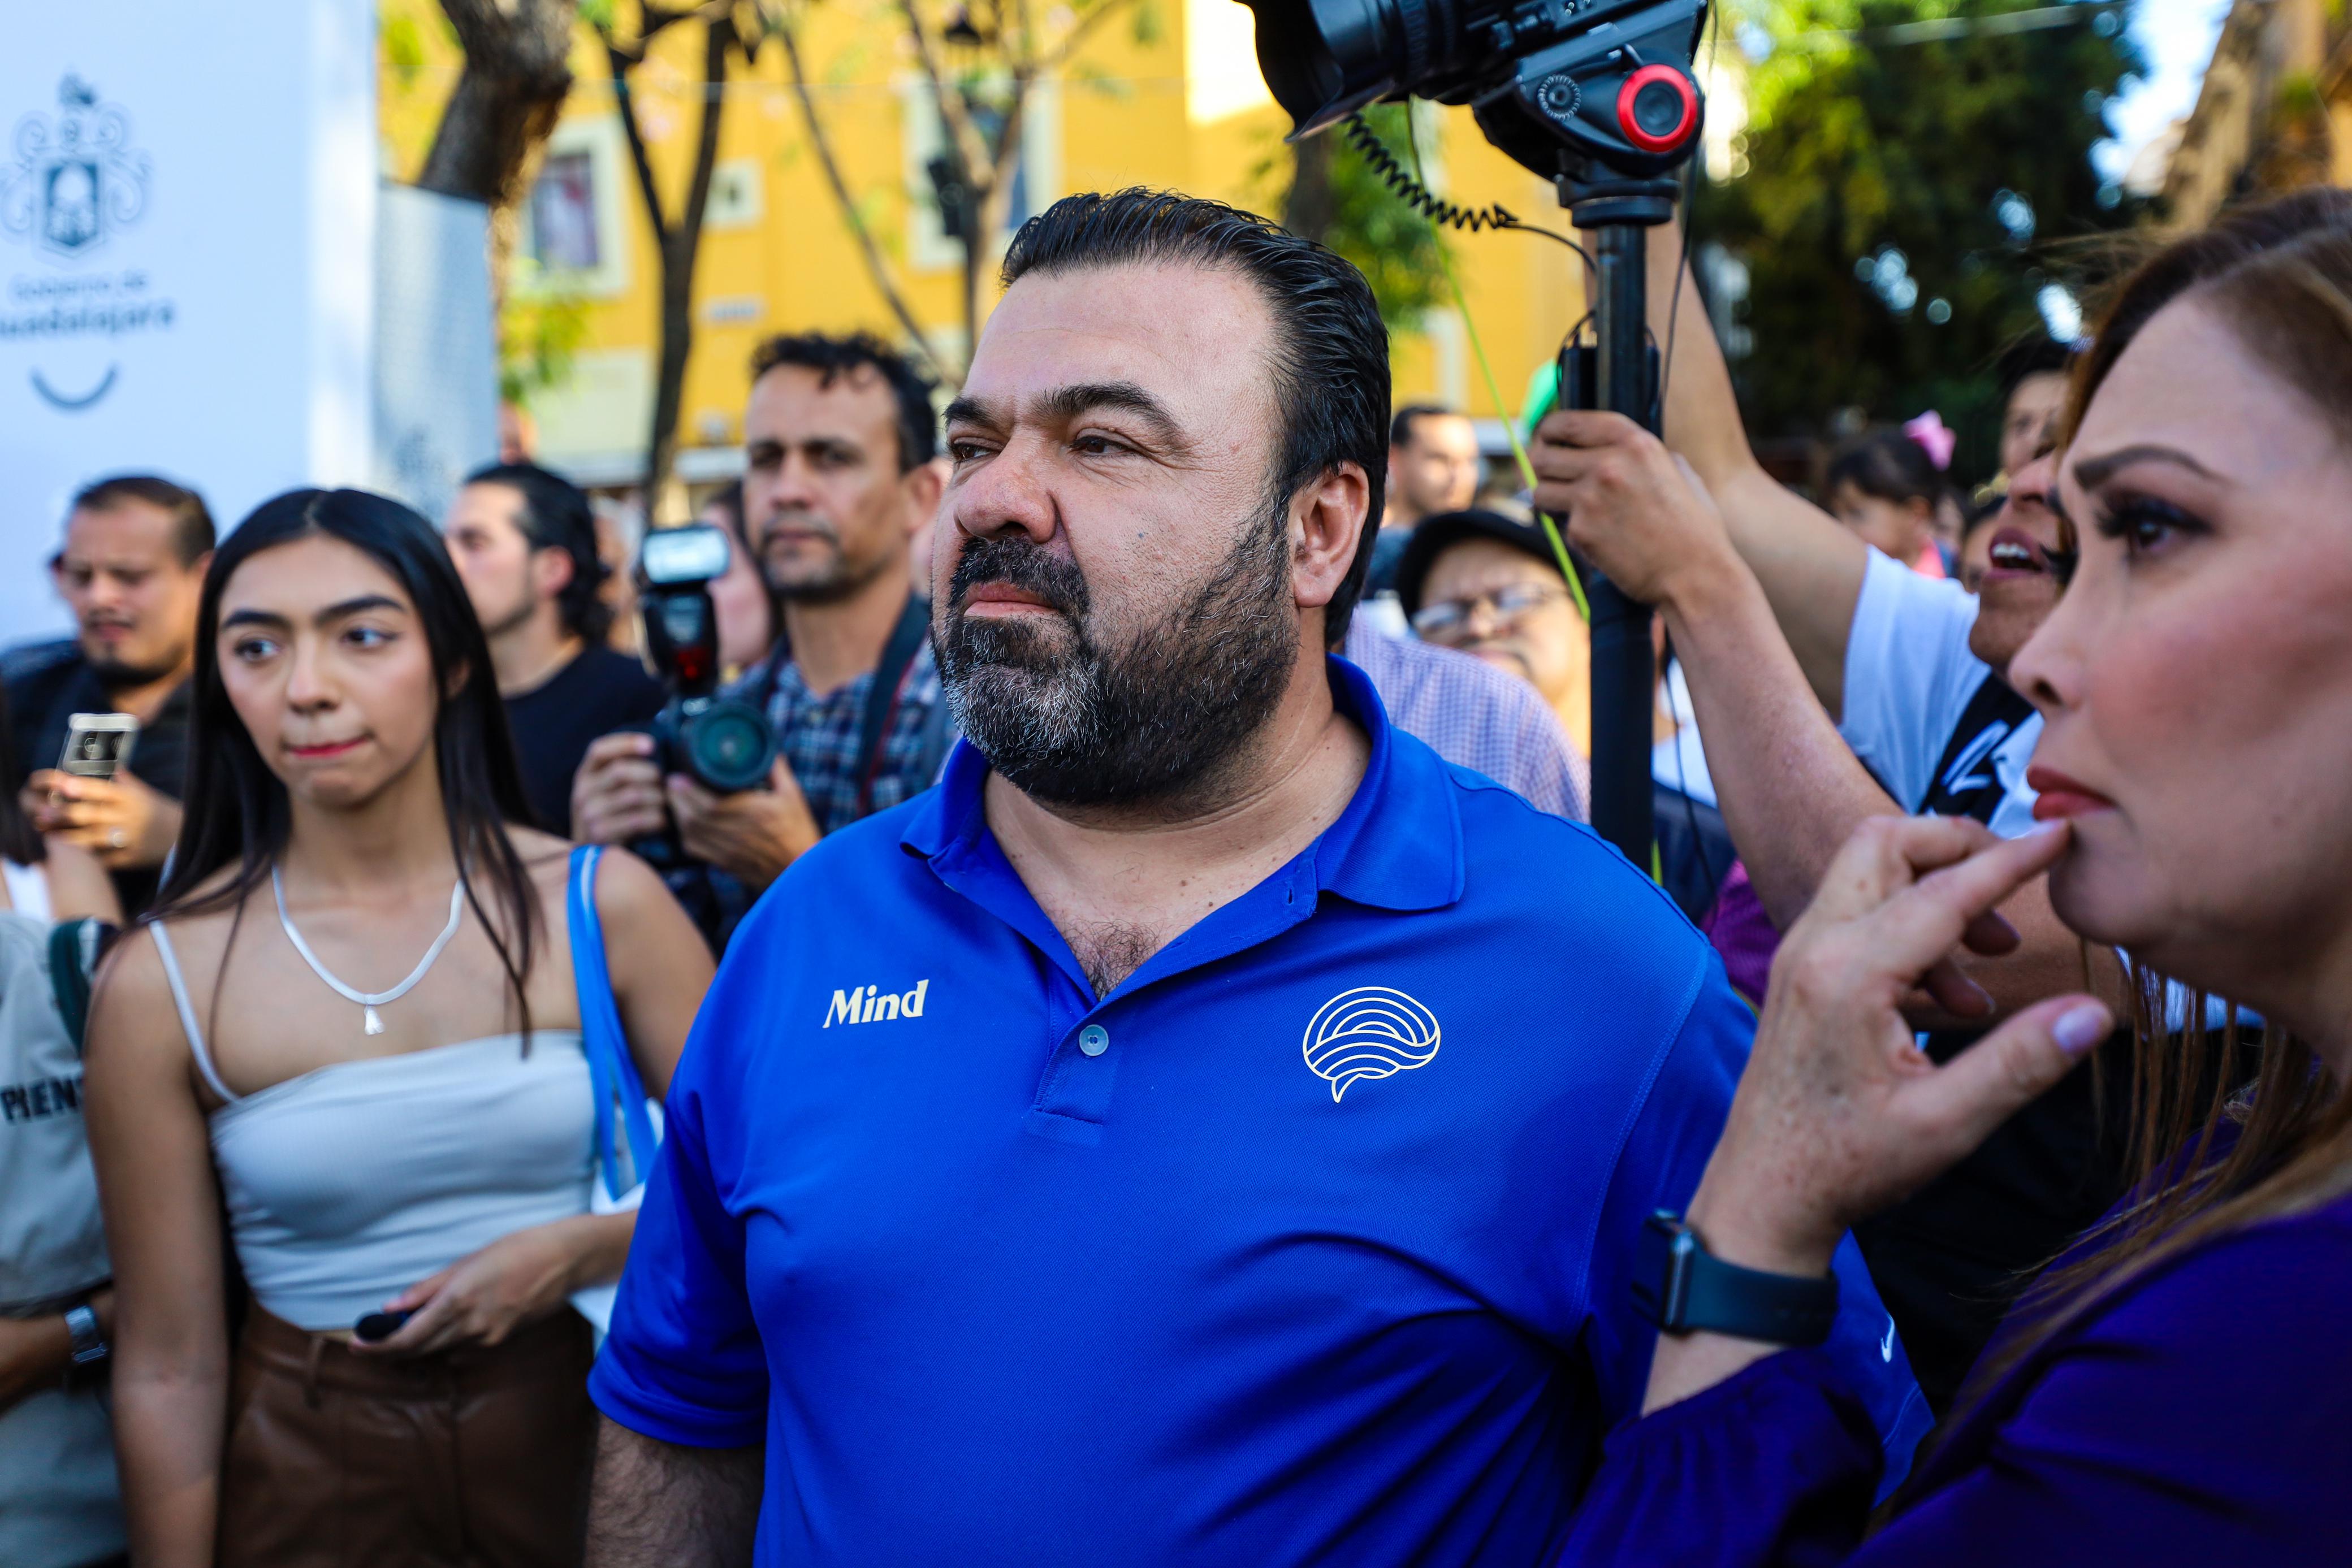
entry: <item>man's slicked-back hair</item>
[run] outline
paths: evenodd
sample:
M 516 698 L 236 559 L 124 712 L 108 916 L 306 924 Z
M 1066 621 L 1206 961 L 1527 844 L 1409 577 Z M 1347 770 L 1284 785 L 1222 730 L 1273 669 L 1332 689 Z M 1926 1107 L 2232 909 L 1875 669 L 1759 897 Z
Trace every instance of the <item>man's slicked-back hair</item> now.
M 938 419 L 931 399 L 934 386 L 908 358 L 869 333 L 861 331 L 842 338 L 815 332 L 777 336 L 756 347 L 750 365 L 752 382 L 776 368 L 789 366 L 814 371 L 822 388 L 830 388 L 840 377 L 864 367 L 881 376 L 896 402 L 899 472 L 904 475 L 931 461 L 938 452 Z
M 73 497 L 68 511 L 110 512 L 131 502 L 143 503 L 169 514 L 173 523 L 173 552 L 183 568 L 190 567 L 214 549 L 216 540 L 215 524 L 201 495 L 194 489 L 159 476 L 137 474 L 110 476 L 85 486 Z
M 1343 637 L 1363 586 L 1383 507 L 1391 379 L 1387 333 L 1367 279 L 1353 265 L 1319 245 L 1287 233 L 1268 219 L 1210 200 L 1134 187 L 1112 194 L 1088 193 L 1066 196 L 1028 221 L 1013 238 L 1002 269 L 1008 288 L 1023 276 L 1140 264 L 1180 263 L 1234 268 L 1257 287 L 1267 300 L 1275 327 L 1274 388 L 1280 423 L 1271 492 L 1284 501 L 1343 464 L 1353 461 L 1367 476 L 1369 509 L 1354 560 L 1326 611 L 1326 636 L 1333 646 Z
M 600 554 L 593 504 L 585 493 L 562 476 L 530 463 L 498 463 L 482 467 L 467 476 L 466 485 L 500 485 L 515 492 L 522 503 L 521 529 L 531 549 L 562 549 L 572 560 L 571 577 L 557 597 L 561 621 L 567 633 L 592 644 L 603 643 L 615 613 L 602 597 L 602 587 L 612 572 Z

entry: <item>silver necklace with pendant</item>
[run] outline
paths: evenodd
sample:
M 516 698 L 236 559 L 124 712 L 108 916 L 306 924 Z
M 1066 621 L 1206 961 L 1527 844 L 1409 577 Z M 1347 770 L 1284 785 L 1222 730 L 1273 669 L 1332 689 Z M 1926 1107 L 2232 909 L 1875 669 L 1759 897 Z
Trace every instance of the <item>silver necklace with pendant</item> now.
M 363 1008 L 363 1032 L 371 1037 L 385 1031 L 377 1008 L 401 998 L 424 977 L 457 933 L 463 916 L 465 883 L 461 875 L 451 894 L 448 922 L 428 948 L 418 965 L 405 978 L 388 990 L 363 994 L 341 981 L 320 962 L 290 920 L 286 906 L 279 870 L 274 862 L 271 869 L 272 889 L 281 926 L 296 951 L 321 980 L 341 997 Z

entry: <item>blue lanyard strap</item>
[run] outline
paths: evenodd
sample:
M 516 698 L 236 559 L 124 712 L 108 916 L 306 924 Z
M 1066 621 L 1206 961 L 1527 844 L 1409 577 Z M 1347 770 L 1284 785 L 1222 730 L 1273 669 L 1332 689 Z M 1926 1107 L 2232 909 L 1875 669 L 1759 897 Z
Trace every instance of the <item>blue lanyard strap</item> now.
M 646 1110 L 645 1090 L 629 1049 L 613 994 L 601 925 L 593 895 L 603 846 L 582 845 L 572 850 L 568 883 L 567 915 L 583 1045 L 594 1099 L 593 1153 L 610 1197 L 616 1200 L 649 1174 L 657 1145 Z M 630 1178 L 624 1180 L 614 1139 L 614 1111 L 617 1101 L 628 1147 Z

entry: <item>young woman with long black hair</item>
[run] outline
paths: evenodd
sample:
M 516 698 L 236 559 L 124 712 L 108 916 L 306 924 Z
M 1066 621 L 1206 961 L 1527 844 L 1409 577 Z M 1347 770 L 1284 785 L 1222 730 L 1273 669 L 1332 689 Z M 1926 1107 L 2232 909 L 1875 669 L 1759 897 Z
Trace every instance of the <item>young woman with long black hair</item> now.
M 143 1564 L 552 1563 L 577 1561 L 593 1416 L 583 1393 L 592 1334 L 567 1298 L 619 1275 L 635 1217 L 590 1212 L 596 1098 L 583 1046 L 566 909 L 568 846 L 531 830 L 483 636 L 439 537 L 407 507 L 362 492 L 301 491 L 266 503 L 223 542 L 207 575 L 200 615 L 186 820 L 171 877 L 141 930 L 121 944 L 93 1002 L 88 1112 L 118 1281 L 115 1410 L 133 1556 Z M 613 996 L 647 1092 L 661 1095 L 711 970 L 702 942 L 649 870 L 611 853 L 592 895 L 607 940 Z M 222 1200 L 252 1299 L 231 1361 L 217 1215 Z M 377 1312 L 411 1314 L 387 1339 L 359 1342 L 354 1322 Z

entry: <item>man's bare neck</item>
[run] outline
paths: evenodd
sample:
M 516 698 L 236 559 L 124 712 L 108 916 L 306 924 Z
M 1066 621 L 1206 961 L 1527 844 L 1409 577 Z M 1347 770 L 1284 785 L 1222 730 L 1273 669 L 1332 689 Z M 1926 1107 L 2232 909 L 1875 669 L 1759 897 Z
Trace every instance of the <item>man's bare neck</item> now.
M 821 602 L 785 601 L 782 623 L 793 658 L 803 683 L 818 696 L 825 695 L 877 666 L 911 593 L 911 574 L 907 559 L 902 555 L 870 580 L 843 598 Z
M 502 698 L 524 695 L 544 685 L 581 654 L 585 642 L 563 627 L 556 605 L 543 605 L 527 620 L 490 640 L 491 665 Z
M 176 667 L 163 677 L 132 685 L 104 685 L 105 695 L 116 711 L 134 716 L 143 724 L 152 724 L 172 695 L 193 673 L 193 657 L 192 653 Z
M 989 826 L 1025 885 L 1063 935 L 1099 995 L 1111 990 L 1161 947 L 1278 870 L 1337 820 L 1355 793 L 1370 758 L 1370 740 L 1360 727 L 1333 709 L 1318 656 L 1309 684 L 1298 680 L 1255 746 L 1205 799 L 1143 810 L 1074 810 L 1040 804 L 993 774 L 987 781 L 985 800 Z

